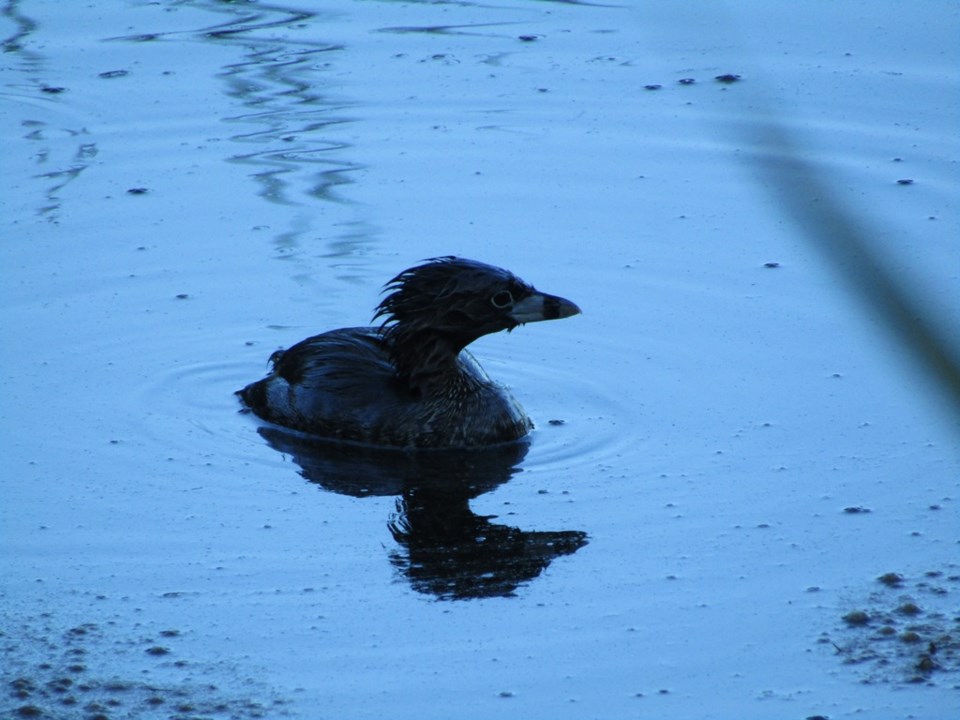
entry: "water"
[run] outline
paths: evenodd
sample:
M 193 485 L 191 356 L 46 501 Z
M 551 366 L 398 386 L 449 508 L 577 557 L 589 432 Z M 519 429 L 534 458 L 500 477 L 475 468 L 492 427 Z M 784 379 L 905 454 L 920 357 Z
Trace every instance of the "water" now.
M 949 6 L 746 4 L 722 11 L 679 2 L 659 7 L 550 2 L 406 3 L 335 1 L 322 6 L 266 3 L 7 2 L 3 16 L 3 326 L 3 638 L 4 715 L 29 704 L 57 717 L 292 716 L 307 717 L 729 717 L 950 717 L 957 707 L 957 650 L 940 636 L 956 631 L 958 427 L 951 405 L 797 230 L 754 162 L 758 149 L 750 124 L 770 110 L 823 172 L 836 199 L 874 229 L 876 246 L 941 322 L 957 318 L 958 11 Z M 584 315 L 485 338 L 472 347 L 489 374 L 508 385 L 538 424 L 528 448 L 481 462 L 450 486 L 397 480 L 424 474 L 391 460 L 348 457 L 317 468 L 302 449 L 269 442 L 231 393 L 264 372 L 270 352 L 318 331 L 368 322 L 383 282 L 423 257 L 457 253 L 507 267 L 539 288 L 575 300 Z M 921 607 L 919 645 L 897 640 L 911 622 L 895 612 L 906 597 Z M 937 672 L 918 672 L 923 647 L 940 642 Z M 841 618 L 855 608 L 873 614 L 870 628 L 848 628 Z M 888 620 L 898 633 L 886 643 L 869 639 Z M 904 575 L 899 588 L 876 583 L 888 571 Z M 430 550 L 455 534 L 451 555 Z

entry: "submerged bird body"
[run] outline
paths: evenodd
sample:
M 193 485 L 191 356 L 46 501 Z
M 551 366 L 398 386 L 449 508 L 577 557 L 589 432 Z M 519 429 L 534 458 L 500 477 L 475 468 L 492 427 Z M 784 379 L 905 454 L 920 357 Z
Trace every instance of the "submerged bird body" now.
M 380 327 L 343 328 L 312 337 L 271 356 L 271 374 L 237 392 L 247 407 L 264 420 L 323 437 L 376 445 L 427 448 L 475 447 L 516 440 L 528 434 L 533 424 L 509 392 L 492 381 L 465 347 L 480 336 L 530 322 L 567 317 L 580 311 L 574 304 L 562 298 L 543 294 L 505 270 L 466 259 L 444 256 L 403 272 L 386 285 L 389 292 L 373 316 L 386 318 Z
M 467 350 L 461 352 L 451 370 L 436 380 L 431 392 L 425 393 L 410 387 L 395 371 L 388 343 L 379 327 L 341 328 L 304 340 L 275 357 L 272 374 L 240 391 L 242 399 L 258 416 L 275 423 L 320 436 L 377 445 L 427 447 L 479 446 L 519 439 L 533 426 L 518 403 L 506 390 L 492 382 Z

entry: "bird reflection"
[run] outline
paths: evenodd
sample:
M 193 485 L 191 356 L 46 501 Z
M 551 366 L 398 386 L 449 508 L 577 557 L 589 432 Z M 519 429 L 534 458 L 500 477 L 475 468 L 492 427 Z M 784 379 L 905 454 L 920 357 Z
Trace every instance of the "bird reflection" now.
M 519 586 L 536 578 L 557 557 L 574 553 L 587 543 L 587 534 L 581 531 L 527 531 L 491 521 L 493 516 L 479 516 L 471 510 L 468 501 L 507 482 L 517 471 L 530 446 L 524 441 L 471 450 L 434 450 L 411 452 L 330 442 L 275 427 L 262 426 L 258 431 L 273 448 L 292 458 L 304 478 L 332 492 L 356 497 L 377 496 L 398 496 L 396 510 L 387 525 L 398 546 L 389 553 L 390 561 L 416 591 L 446 600 L 512 596 Z

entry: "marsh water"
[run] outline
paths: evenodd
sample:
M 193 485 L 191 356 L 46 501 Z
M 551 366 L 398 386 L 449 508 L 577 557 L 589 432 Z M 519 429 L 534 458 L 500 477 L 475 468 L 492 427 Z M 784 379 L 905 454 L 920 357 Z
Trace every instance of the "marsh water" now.
M 763 171 L 765 121 L 785 129 L 830 196 L 863 225 L 873 247 L 937 323 L 954 331 L 960 312 L 958 177 L 960 110 L 960 10 L 952 3 L 640 3 L 339 0 L 286 2 L 8 0 L 2 7 L 2 369 L 2 715 L 55 717 L 554 718 L 953 718 L 960 703 L 959 425 L 949 394 L 889 325 L 792 215 L 783 192 L 820 207 L 803 178 Z M 453 253 L 505 267 L 544 290 L 576 301 L 584 315 L 483 338 L 471 348 L 490 375 L 509 387 L 537 423 L 528 443 L 477 453 L 406 454 L 342 448 L 280 431 L 241 413 L 233 391 L 264 374 L 270 353 L 323 330 L 368 323 L 384 282 L 421 259 Z

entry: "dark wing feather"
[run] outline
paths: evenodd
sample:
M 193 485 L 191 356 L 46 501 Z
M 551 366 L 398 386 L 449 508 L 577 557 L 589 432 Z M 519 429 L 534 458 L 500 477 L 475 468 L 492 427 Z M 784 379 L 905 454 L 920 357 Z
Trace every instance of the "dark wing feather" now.
M 277 355 L 273 362 L 273 371 L 267 377 L 248 386 L 238 393 L 247 405 L 259 416 L 274 423 L 327 436 L 370 442 L 364 429 L 382 424 L 382 417 L 398 405 L 408 401 L 404 387 L 399 383 L 378 328 L 345 328 L 308 338 Z

